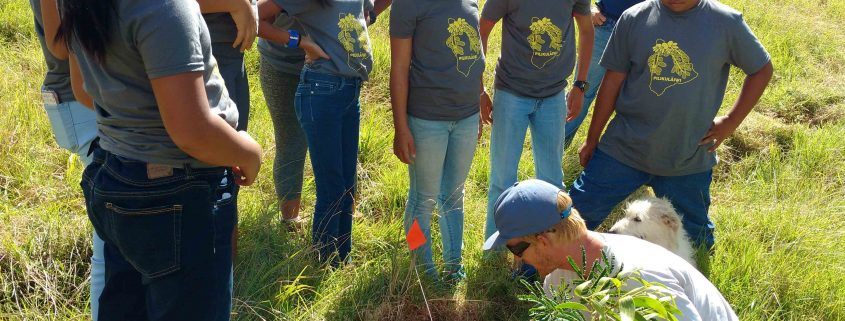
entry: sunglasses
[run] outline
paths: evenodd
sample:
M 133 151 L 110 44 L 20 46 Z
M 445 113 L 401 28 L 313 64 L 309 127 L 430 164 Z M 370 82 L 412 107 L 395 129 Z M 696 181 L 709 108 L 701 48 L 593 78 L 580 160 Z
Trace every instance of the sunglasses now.
M 530 243 L 523 241 L 522 241 L 514 245 L 512 245 L 506 244 L 506 246 L 511 253 L 516 257 L 521 257 L 522 255 L 525 251 L 530 245 Z

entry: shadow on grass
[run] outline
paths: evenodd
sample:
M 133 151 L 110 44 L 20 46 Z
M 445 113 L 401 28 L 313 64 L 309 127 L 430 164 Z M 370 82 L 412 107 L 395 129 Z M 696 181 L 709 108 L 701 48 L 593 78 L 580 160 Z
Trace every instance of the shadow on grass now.
M 398 233 L 387 233 L 383 235 L 368 235 L 370 239 L 355 241 L 351 264 L 337 269 L 319 266 L 311 250 L 308 225 L 298 232 L 278 223 L 276 211 L 268 209 L 241 219 L 239 249 L 235 271 L 234 320 L 429 320 L 429 309 L 434 320 L 513 320 L 525 318 L 528 306 L 518 301 L 516 295 L 526 292 L 518 284 L 510 279 L 508 265 L 503 259 L 493 262 L 472 258 L 467 259 L 468 278 L 455 286 L 448 286 L 424 278 L 422 282 L 429 308 L 427 308 L 404 241 Z M 360 220 L 358 224 L 373 223 Z
M 524 320 L 528 306 L 517 300 L 516 295 L 524 292 L 518 284 L 510 280 L 507 264 L 503 262 L 485 263 L 480 266 L 467 266 L 468 278 L 455 286 L 451 286 L 425 278 L 420 282 L 414 272 L 404 248 L 400 248 L 398 255 L 393 258 L 392 262 L 399 262 L 372 279 L 377 282 L 364 282 L 362 289 L 372 290 L 372 286 L 380 283 L 378 297 L 372 297 L 374 292 L 360 291 L 346 298 L 340 305 L 364 307 L 355 313 L 354 319 L 362 320 Z M 339 315 L 329 320 L 352 320 L 349 315 Z M 423 299 L 420 283 L 425 292 L 427 301 Z M 361 301 L 370 303 L 362 306 Z

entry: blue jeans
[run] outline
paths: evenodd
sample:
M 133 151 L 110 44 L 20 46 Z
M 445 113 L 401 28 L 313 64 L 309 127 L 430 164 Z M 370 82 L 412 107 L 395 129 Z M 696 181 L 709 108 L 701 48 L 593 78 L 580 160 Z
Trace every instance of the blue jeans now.
M 88 154 L 88 150 L 97 133 L 96 114 L 77 101 L 72 101 L 63 103 L 55 104 L 45 102 L 44 106 L 57 144 L 61 147 L 68 150 L 77 155 L 86 167 L 92 162 L 92 156 Z M 99 298 L 105 284 L 105 271 L 103 251 L 104 243 L 94 230 L 92 237 L 92 248 L 90 286 L 90 304 L 93 321 L 98 321 L 98 308 Z
M 419 259 L 420 264 L 429 275 L 437 275 L 432 256 L 430 230 L 432 212 L 437 204 L 438 208 L 443 251 L 443 259 L 447 272 L 455 272 L 462 268 L 462 261 L 464 210 L 463 206 L 464 194 L 464 184 L 471 166 L 477 141 L 479 114 L 476 114 L 457 121 L 438 121 L 426 120 L 409 116 L 408 122 L 416 150 L 416 156 L 413 163 L 408 166 L 410 183 L 408 200 L 404 217 L 404 225 L 406 233 L 410 228 L 414 219 L 418 220 L 420 226 L 428 241 L 414 252 Z
M 146 163 L 117 156 L 98 148 L 94 152 L 94 161 L 85 170 L 81 183 L 89 217 L 97 232 L 105 242 L 105 287 L 100 298 L 99 320 L 229 320 L 231 301 L 231 235 L 236 221 L 232 179 L 225 168 L 172 168 L 168 176 L 150 179 Z
M 517 171 L 524 144 L 527 129 L 531 128 L 532 148 L 537 178 L 563 188 L 563 173 L 561 163 L 563 154 L 564 126 L 567 109 L 565 91 L 546 98 L 535 98 L 519 96 L 504 90 L 496 90 L 494 99 L 493 120 L 490 148 L 490 171 L 485 239 L 496 231 L 494 216 L 494 205 L 501 193 L 517 181 Z
M 245 68 L 244 59 L 244 53 L 240 52 L 238 48 L 232 48 L 231 43 L 227 42 L 214 42 L 212 46 L 213 55 L 217 61 L 220 74 L 224 81 L 229 96 L 236 104 L 239 114 L 237 130 L 246 130 L 248 125 L 250 106 L 250 95 L 248 79 Z
M 643 185 L 651 186 L 656 196 L 667 198 L 683 217 L 682 224 L 695 246 L 711 248 L 715 242 L 713 233 L 715 226 L 708 216 L 710 201 L 709 191 L 712 180 L 712 170 L 684 176 L 658 176 L 643 172 L 622 163 L 597 148 L 592 158 L 569 191 L 574 205 L 585 220 L 589 229 L 594 230 L 604 221 L 614 207 Z
M 576 118 L 566 123 L 565 128 L 565 146 L 569 146 L 589 111 L 590 107 L 596 96 L 606 71 L 600 64 L 600 61 L 609 39 L 617 22 L 611 18 L 608 18 L 603 25 L 594 27 L 594 42 L 592 54 L 587 77 L 587 81 L 590 85 L 588 89 L 585 93 L 582 110 Z
M 302 72 L 295 96 L 295 106 L 297 117 L 305 134 L 316 184 L 316 201 L 312 229 L 312 241 L 319 251 L 321 261 L 326 262 L 330 260 L 333 266 L 345 261 L 351 250 L 351 237 L 357 163 L 360 116 L 359 94 L 362 82 L 360 78 L 348 78 L 314 72 L 305 67 Z

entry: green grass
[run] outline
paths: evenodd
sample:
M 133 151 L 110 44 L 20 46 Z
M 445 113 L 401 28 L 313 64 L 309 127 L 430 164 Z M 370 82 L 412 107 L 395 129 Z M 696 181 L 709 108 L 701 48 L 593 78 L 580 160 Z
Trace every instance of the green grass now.
M 840 27 L 845 18 L 845 0 L 829 0 L 810 3 L 796 0 L 729 0 L 725 2 L 744 12 L 745 18 L 772 55 L 776 71 L 771 87 L 745 124 L 720 150 L 722 162 L 716 167 L 711 213 L 717 224 L 718 249 L 712 260 L 710 277 L 744 320 L 845 320 L 845 158 L 845 31 Z M 376 67 L 363 95 L 358 215 L 355 219 L 353 264 L 340 269 L 319 269 L 308 249 L 308 233 L 290 231 L 279 223 L 271 173 L 273 150 L 272 128 L 257 78 L 257 51 L 246 55 L 252 88 L 251 131 L 265 149 L 265 165 L 255 186 L 242 190 L 239 251 L 237 260 L 234 311 L 237 320 L 312 319 L 426 320 L 426 311 L 403 239 L 401 218 L 407 191 L 407 169 L 393 156 L 388 88 L 389 51 L 385 17 L 372 30 Z M 0 0 L 0 112 L 0 138 L 0 316 L 2 320 L 87 320 L 87 276 L 91 233 L 78 187 L 82 169 L 77 159 L 55 145 L 37 93 L 44 69 L 40 48 L 32 30 L 32 15 L 25 0 Z M 451 290 L 426 285 L 426 293 L 436 320 L 525 319 L 527 306 L 515 299 L 523 290 L 508 280 L 505 263 L 482 264 L 481 250 L 488 171 L 488 136 L 480 143 L 466 188 L 465 251 L 468 279 Z M 314 201 L 313 175 L 307 166 L 302 212 L 309 217 Z M 568 180 L 579 173 L 574 147 L 569 149 L 563 163 Z M 724 107 L 728 108 L 736 97 L 743 77 L 734 69 Z M 532 176 L 530 152 L 524 152 L 519 177 Z M 498 29 L 492 39 L 491 56 L 498 57 Z M 435 255 L 440 252 L 439 235 L 434 228 Z M 489 80 L 494 62 L 489 61 L 487 71 Z M 574 141 L 583 141 L 583 131 Z

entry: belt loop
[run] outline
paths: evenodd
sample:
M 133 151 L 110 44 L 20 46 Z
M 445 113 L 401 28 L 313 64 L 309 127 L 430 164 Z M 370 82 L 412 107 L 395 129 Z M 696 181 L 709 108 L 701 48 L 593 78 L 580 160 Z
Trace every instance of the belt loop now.
M 184 169 L 186 178 L 189 180 L 193 179 L 192 167 L 191 166 L 189 163 L 185 163 L 183 167 Z

